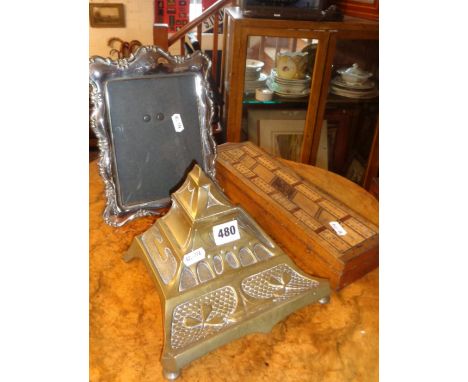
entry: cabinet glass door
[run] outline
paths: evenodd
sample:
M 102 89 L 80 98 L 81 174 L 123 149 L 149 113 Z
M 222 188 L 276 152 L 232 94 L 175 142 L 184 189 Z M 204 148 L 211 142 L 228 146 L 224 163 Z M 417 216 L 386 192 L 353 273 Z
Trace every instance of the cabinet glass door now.
M 368 184 L 366 178 L 373 159 L 371 154 L 377 143 L 376 138 L 379 107 L 378 89 L 379 85 L 379 43 L 377 39 L 373 40 L 342 38 L 337 37 L 336 44 L 331 43 L 332 50 L 327 63 L 329 72 L 322 88 L 322 96 L 324 104 L 317 120 L 322 127 L 320 136 L 326 136 L 326 141 L 318 143 L 318 130 L 315 134 L 314 139 L 315 145 L 314 150 L 316 163 L 326 163 L 327 169 L 344 176 L 361 185 Z
M 312 86 L 318 43 L 318 39 L 263 36 L 248 36 L 243 89 L 241 139 L 251 141 L 273 155 L 295 161 L 301 161 L 301 156 L 310 94 Z

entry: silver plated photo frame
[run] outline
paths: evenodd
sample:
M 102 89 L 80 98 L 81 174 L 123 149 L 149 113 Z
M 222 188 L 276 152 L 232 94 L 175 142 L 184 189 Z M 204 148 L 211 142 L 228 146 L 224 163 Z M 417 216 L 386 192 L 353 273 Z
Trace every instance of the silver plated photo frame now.
M 104 179 L 107 202 L 103 215 L 105 222 L 113 226 L 120 226 L 138 217 L 163 214 L 170 205 L 170 194 L 182 184 L 188 172 L 197 164 L 214 180 L 215 170 L 216 145 L 212 133 L 212 125 L 215 112 L 214 95 L 209 83 L 211 63 L 208 57 L 200 52 L 185 56 L 173 56 L 155 46 L 143 46 L 127 59 L 114 60 L 97 56 L 91 57 L 89 62 L 90 98 L 92 108 L 90 124 L 98 139 L 100 176 Z

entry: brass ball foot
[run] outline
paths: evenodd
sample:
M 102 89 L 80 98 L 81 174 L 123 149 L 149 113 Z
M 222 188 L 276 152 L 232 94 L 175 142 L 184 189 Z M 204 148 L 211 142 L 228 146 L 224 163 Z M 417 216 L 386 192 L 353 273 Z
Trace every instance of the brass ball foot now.
M 317 301 L 321 304 L 328 304 L 330 301 L 330 296 L 327 296 L 323 297 Z

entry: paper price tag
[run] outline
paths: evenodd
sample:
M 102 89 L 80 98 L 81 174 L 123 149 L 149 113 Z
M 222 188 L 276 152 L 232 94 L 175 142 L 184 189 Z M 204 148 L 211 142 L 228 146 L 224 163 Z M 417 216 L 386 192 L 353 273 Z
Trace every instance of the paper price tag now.
M 335 221 L 333 221 L 329 222 L 330 225 L 336 233 L 340 236 L 344 236 L 348 233 L 347 232 L 339 223 Z
M 172 118 L 173 124 L 176 132 L 181 132 L 185 129 L 184 128 L 180 114 L 173 114 L 171 118 Z
M 213 229 L 213 235 L 216 245 L 222 245 L 240 239 L 240 237 L 237 220 L 233 220 L 228 222 L 214 226 L 213 225 L 212 231 Z
M 198 262 L 204 259 L 206 255 L 205 251 L 203 247 L 201 247 L 184 255 L 183 259 L 184 265 L 189 266 Z

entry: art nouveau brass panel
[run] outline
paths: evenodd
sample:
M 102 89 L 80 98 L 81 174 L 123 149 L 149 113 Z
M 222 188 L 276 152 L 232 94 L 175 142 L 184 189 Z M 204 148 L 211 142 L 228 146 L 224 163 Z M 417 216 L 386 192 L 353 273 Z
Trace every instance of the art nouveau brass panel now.
M 214 162 L 216 146 L 213 139 L 211 129 L 214 110 L 213 94 L 208 81 L 211 64 L 208 58 L 200 52 L 185 57 L 173 56 L 155 46 L 143 46 L 131 58 L 114 61 L 96 56 L 91 58 L 89 63 L 90 101 L 94 107 L 89 121 L 97 137 L 100 150 L 99 171 L 105 182 L 107 202 L 103 217 L 109 225 L 120 226 L 135 218 L 152 214 L 159 214 L 170 205 L 170 194 L 178 188 L 194 163 L 198 163 L 209 176 L 214 176 Z
M 303 273 L 242 208 L 232 205 L 215 183 L 205 175 L 199 166 L 195 166 L 179 190 L 172 195 L 172 206 L 169 212 L 143 234 L 135 238 L 125 258 L 128 261 L 137 256 L 144 261 L 155 282 L 161 298 L 164 321 L 165 340 L 161 360 L 166 378 L 175 379 L 185 365 L 224 344 L 252 332 L 269 332 L 272 326 L 296 310 L 314 302 L 324 303 L 328 301 L 330 290 L 328 281 L 311 277 Z

